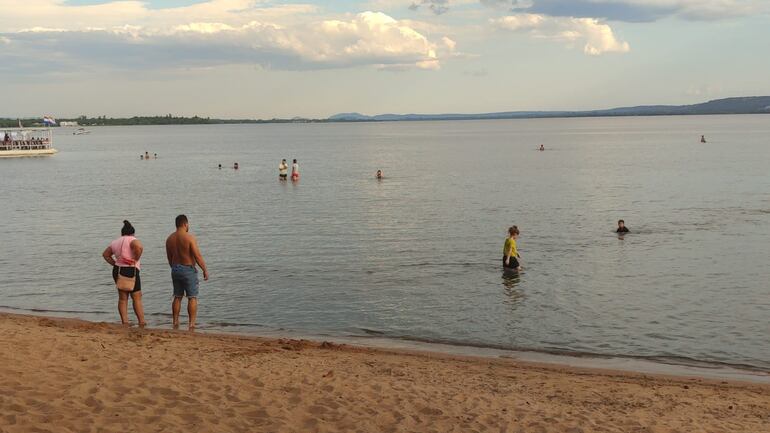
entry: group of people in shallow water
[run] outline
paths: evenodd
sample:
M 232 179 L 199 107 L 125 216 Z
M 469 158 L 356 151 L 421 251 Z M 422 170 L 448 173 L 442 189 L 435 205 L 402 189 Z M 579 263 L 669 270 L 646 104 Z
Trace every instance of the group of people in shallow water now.
M 189 233 L 189 221 L 185 215 L 178 215 L 175 219 L 176 230 L 167 237 L 165 246 L 168 264 L 170 268 L 173 291 L 172 312 L 173 327 L 178 329 L 182 299 L 188 297 L 187 309 L 189 318 L 189 329 L 194 331 L 197 313 L 199 286 L 197 266 L 201 269 L 205 281 L 209 280 L 209 274 L 195 237 Z M 135 229 L 129 221 L 124 220 L 121 235 L 107 246 L 102 255 L 105 261 L 112 266 L 112 277 L 118 291 L 118 310 L 122 324 L 128 325 L 128 298 L 132 300 L 133 308 L 140 326 L 146 326 L 143 306 L 140 273 L 141 265 L 140 261 L 144 251 L 143 245 L 135 236 Z
M 147 160 L 151 159 L 151 155 L 146 151 L 144 155 L 141 155 L 140 153 L 140 160 Z M 154 153 L 154 159 L 156 159 L 158 158 L 158 154 L 156 153 Z
M 184 297 L 188 298 L 187 308 L 189 320 L 189 330 L 194 330 L 197 315 L 199 287 L 198 268 L 202 270 L 204 282 L 209 280 L 209 273 L 196 239 L 189 231 L 189 219 L 182 213 L 175 218 L 175 231 L 167 237 L 165 245 L 167 260 L 171 273 L 173 299 L 172 304 L 172 324 L 175 329 L 179 327 L 182 301 Z M 135 229 L 129 221 L 124 220 L 121 230 L 121 236 L 111 242 L 103 252 L 102 257 L 112 268 L 112 277 L 118 292 L 118 310 L 122 324 L 128 325 L 128 301 L 131 297 L 134 312 L 140 326 L 146 326 L 142 298 L 142 289 L 140 273 L 144 247 L 137 237 Z M 503 269 L 515 272 L 522 272 L 521 257 L 516 244 L 521 231 L 514 225 L 508 228 L 508 236 L 505 240 L 503 250 Z M 622 236 L 630 231 L 621 218 L 615 231 Z
M 518 253 L 517 242 L 520 234 L 518 226 L 514 225 L 508 228 L 508 236 L 505 240 L 503 250 L 503 268 L 506 270 L 510 270 L 516 272 L 520 272 L 523 268 L 521 264 L 521 256 L 519 252 Z M 623 219 L 619 219 L 617 224 L 619 224 L 615 232 L 621 237 L 631 231 L 626 227 Z
M 279 171 L 279 181 L 286 181 L 288 178 L 288 171 L 289 167 L 285 158 L 280 161 L 278 169 Z M 300 177 L 299 166 L 297 159 L 293 159 L 293 162 L 291 168 L 291 181 L 298 181 Z
M 289 166 L 286 159 L 282 159 L 278 166 L 279 176 L 279 181 L 287 181 L 289 178 Z M 294 158 L 291 167 L 291 174 L 290 179 L 293 181 L 298 181 L 300 178 L 300 173 L 298 160 Z M 375 176 L 377 180 L 382 180 L 384 177 L 382 170 L 377 170 Z M 232 168 L 238 170 L 240 167 L 238 162 L 234 162 Z M 218 170 L 223 168 L 222 164 L 218 164 Z M 157 159 L 157 153 L 156 156 Z

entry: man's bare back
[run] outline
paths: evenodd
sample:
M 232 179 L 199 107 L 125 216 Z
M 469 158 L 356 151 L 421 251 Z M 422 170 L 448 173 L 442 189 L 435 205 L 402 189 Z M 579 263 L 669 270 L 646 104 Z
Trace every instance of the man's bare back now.
M 208 271 L 197 244 L 196 238 L 192 235 L 188 233 L 186 227 L 180 227 L 166 239 L 166 249 L 169 266 L 178 265 L 185 265 L 195 267 L 196 263 L 203 271 L 204 280 L 208 280 Z
M 192 252 L 192 245 L 195 240 L 193 235 L 179 231 L 176 231 L 167 238 L 166 247 L 169 265 L 177 264 L 181 264 L 190 266 L 194 266 L 195 264 Z

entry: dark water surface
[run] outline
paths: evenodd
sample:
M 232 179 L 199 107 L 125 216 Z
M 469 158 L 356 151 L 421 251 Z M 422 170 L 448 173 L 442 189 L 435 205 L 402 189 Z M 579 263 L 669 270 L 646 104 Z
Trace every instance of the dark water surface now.
M 87 319 L 116 321 L 116 295 L 102 251 L 118 234 L 124 217 L 132 221 L 145 247 L 142 276 L 146 309 L 152 326 L 168 326 L 172 286 L 163 247 L 177 213 L 187 213 L 213 276 L 202 288 L 200 319 L 203 329 L 233 329 L 256 333 L 280 330 L 335 336 L 368 335 L 491 347 L 696 360 L 770 368 L 770 116 L 681 117 L 494 121 L 139 127 L 98 127 L 88 136 L 73 136 L 67 129 L 56 129 L 55 145 L 61 152 L 53 158 L 0 160 L 0 307 L 68 312 Z M 506 226 L 518 224 L 525 272 L 519 276 L 503 275 L 500 263 Z M 303 178 L 298 184 L 277 182 L 277 166 L 281 158 L 299 158 Z M 624 218 L 633 232 L 621 240 L 612 232 L 618 218 Z M 158 160 L 139 161 L 142 152 L 159 153 Z M 387 179 L 375 181 L 375 170 L 382 169 Z M 237 160 L 241 170 L 228 168 Z M 700 145 L 701 133 L 710 141 Z

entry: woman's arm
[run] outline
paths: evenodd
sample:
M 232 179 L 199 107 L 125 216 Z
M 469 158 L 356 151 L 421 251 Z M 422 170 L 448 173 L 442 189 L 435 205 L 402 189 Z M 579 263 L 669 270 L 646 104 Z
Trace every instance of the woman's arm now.
M 115 265 L 115 261 L 112 257 L 113 253 L 110 246 L 108 246 L 104 251 L 102 255 L 105 261 L 111 265 L 113 266 Z

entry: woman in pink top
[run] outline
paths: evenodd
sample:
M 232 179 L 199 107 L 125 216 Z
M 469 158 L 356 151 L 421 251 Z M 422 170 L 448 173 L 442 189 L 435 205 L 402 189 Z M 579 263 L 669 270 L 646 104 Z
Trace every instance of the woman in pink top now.
M 111 242 L 109 246 L 103 251 L 103 257 L 107 263 L 113 266 L 113 279 L 117 281 L 118 271 L 122 276 L 131 277 L 136 276 L 134 289 L 130 294 L 133 304 L 133 308 L 139 322 L 140 327 L 145 325 L 142 299 L 140 273 L 140 258 L 143 251 L 143 247 L 140 241 L 134 236 L 135 230 L 129 221 L 124 220 L 124 224 L 121 230 L 121 237 Z M 118 305 L 118 309 L 122 324 L 129 325 L 128 318 L 127 308 L 129 292 L 118 291 L 119 296 Z

